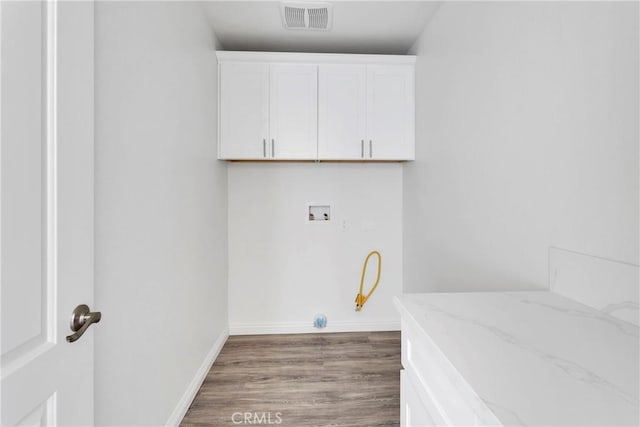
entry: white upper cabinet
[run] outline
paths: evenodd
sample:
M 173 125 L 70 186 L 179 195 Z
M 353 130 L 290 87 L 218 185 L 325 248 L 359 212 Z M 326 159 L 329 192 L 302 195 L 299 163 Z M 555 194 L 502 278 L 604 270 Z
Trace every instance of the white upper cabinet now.
M 358 64 L 320 64 L 319 69 L 319 118 L 318 141 L 318 158 L 325 160 L 361 160 L 365 158 L 366 123 L 366 65 Z
M 414 66 L 398 65 L 373 65 L 367 67 L 367 111 L 366 115 L 367 129 L 366 154 L 370 160 L 413 160 L 415 156 L 414 149 Z
M 320 64 L 319 69 L 319 123 L 318 156 L 319 160 L 414 160 L 414 65 L 402 65 Z
M 271 155 L 274 159 L 297 160 L 315 160 L 317 156 L 317 64 L 271 64 L 270 69 L 271 76 L 270 95 L 270 131 Z
M 223 159 L 262 160 L 267 159 L 269 135 L 269 64 L 264 63 L 232 62 L 220 63 L 219 112 L 219 158 Z
M 229 61 L 220 63 L 219 112 L 219 158 L 237 160 L 315 160 L 317 156 L 317 65 L 309 64 L 277 64 Z
M 218 54 L 219 67 L 219 158 L 231 160 L 307 160 L 398 161 L 414 159 L 414 56 L 236 52 L 219 52 Z

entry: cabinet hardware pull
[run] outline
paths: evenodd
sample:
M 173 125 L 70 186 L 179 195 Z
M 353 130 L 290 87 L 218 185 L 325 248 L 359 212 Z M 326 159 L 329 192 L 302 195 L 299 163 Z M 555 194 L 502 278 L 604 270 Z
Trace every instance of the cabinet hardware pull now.
M 369 140 L 369 144 L 370 158 L 372 158 L 372 140 Z
M 364 139 L 362 139 L 361 142 L 361 158 L 365 159 L 364 158 Z
M 271 141 L 271 157 L 273 158 L 275 157 L 274 140 L 273 138 Z
M 266 139 L 263 139 L 263 156 L 265 159 L 267 155 L 266 154 Z

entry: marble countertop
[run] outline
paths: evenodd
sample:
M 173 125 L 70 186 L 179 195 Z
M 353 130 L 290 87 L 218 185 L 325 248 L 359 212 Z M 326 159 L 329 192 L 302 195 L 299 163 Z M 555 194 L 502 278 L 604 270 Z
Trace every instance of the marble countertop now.
M 406 294 L 395 300 L 403 317 L 421 332 L 427 334 L 482 401 L 504 425 L 551 426 L 608 426 L 640 424 L 640 367 L 639 328 L 559 295 L 544 291 L 527 292 L 442 293 Z

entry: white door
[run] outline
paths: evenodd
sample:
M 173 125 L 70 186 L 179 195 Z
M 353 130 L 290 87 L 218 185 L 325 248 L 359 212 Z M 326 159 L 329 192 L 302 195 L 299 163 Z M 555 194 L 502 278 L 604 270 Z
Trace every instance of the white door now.
M 365 150 L 365 157 L 375 160 L 409 160 L 414 158 L 414 71 L 411 65 L 373 65 L 367 67 L 367 138 Z
M 272 157 L 276 159 L 293 160 L 316 160 L 317 153 L 317 64 L 273 64 L 270 68 L 270 140 Z
M 351 159 L 365 159 L 366 119 L 366 65 L 356 64 L 321 64 L 319 68 L 318 91 L 319 95 L 318 104 L 319 111 L 318 136 L 318 158 L 322 160 L 338 159 L 342 160 Z
M 225 62 L 220 65 L 219 107 L 220 111 L 219 136 L 220 140 L 219 149 L 219 159 L 243 159 L 260 160 L 270 157 L 269 132 L 269 64 L 255 63 L 231 63 Z
M 63 2 L 1 1 L 0 6 L 0 124 L 1 150 L 0 154 L 1 274 L 1 404 L 0 422 L 5 425 L 91 425 L 93 421 L 93 338 L 96 328 L 92 326 L 76 343 L 68 343 L 64 337 L 70 334 L 69 319 L 73 308 L 82 303 L 92 306 L 93 300 L 93 4 L 89 2 Z

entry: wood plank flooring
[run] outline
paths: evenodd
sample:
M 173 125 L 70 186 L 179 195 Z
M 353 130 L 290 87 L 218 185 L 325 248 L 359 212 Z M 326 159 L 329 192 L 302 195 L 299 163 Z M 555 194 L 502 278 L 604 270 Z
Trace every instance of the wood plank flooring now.
M 356 333 L 232 336 L 227 341 L 182 422 L 181 426 L 228 426 L 253 424 L 291 426 L 398 426 L 400 416 L 400 387 L 399 374 L 401 367 L 400 332 L 368 332 Z

